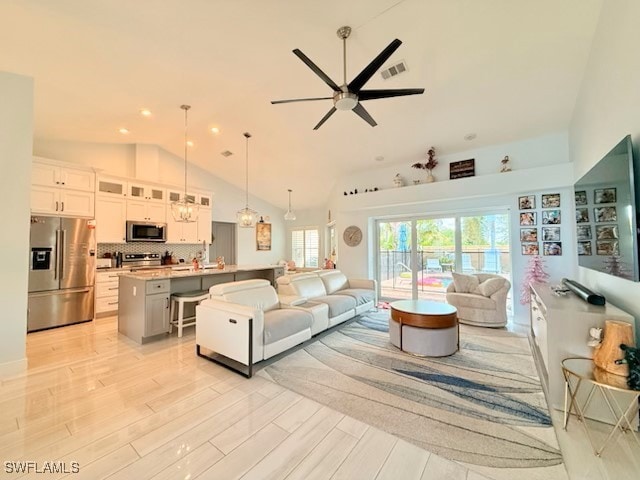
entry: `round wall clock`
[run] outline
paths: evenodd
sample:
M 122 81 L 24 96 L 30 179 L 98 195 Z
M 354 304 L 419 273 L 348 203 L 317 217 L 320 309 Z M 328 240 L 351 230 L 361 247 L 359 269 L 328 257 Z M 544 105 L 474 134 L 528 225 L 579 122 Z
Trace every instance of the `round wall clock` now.
M 353 225 L 348 227 L 344 230 L 343 239 L 347 246 L 353 247 L 359 245 L 362 240 L 362 232 L 360 228 Z

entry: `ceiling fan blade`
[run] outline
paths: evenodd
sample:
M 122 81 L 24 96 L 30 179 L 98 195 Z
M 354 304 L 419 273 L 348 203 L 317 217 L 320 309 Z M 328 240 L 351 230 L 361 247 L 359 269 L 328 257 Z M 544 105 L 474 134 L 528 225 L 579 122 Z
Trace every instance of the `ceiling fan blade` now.
M 377 124 L 375 121 L 362 105 L 359 103 L 353 108 L 353 112 L 354 112 L 368 123 L 374 128 Z
M 395 39 L 366 67 L 362 70 L 360 74 L 349 83 L 348 88 L 350 92 L 358 94 L 360 90 L 365 84 L 399 47 L 402 43 L 399 39 Z
M 315 98 L 293 99 L 283 100 L 271 101 L 272 104 L 291 103 L 296 102 L 315 101 L 320 100 L 330 100 L 334 97 L 317 97 Z
M 317 130 L 331 115 L 336 112 L 336 108 L 334 107 L 332 107 L 328 112 L 319 122 L 314 128 L 314 130 Z
M 382 89 L 380 90 L 361 90 L 358 95 L 359 101 L 394 97 L 411 95 L 422 94 L 424 93 L 424 89 Z
M 330 78 L 301 51 L 298 49 L 294 49 L 293 53 L 299 58 L 323 80 L 332 90 L 337 91 L 341 91 L 340 87 Z

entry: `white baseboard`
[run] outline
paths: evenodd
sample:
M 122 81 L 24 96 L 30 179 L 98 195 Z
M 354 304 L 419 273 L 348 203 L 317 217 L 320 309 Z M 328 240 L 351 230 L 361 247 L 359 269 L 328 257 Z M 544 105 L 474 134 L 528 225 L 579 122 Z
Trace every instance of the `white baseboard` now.
M 0 365 L 0 379 L 5 379 L 12 376 L 22 373 L 27 370 L 28 363 L 26 358 L 24 358 L 19 360 L 2 363 Z

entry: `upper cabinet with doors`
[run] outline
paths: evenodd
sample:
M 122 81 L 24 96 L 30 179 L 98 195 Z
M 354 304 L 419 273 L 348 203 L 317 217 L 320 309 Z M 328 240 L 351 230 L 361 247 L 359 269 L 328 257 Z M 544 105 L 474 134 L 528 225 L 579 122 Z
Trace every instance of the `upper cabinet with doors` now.
M 31 213 L 50 214 L 64 216 L 94 217 L 95 174 L 91 169 L 67 166 L 54 161 L 35 157 L 33 162 L 32 169 L 31 204 Z
M 132 199 L 146 200 L 159 203 L 165 203 L 167 190 L 163 187 L 129 181 L 128 186 L 128 197 Z

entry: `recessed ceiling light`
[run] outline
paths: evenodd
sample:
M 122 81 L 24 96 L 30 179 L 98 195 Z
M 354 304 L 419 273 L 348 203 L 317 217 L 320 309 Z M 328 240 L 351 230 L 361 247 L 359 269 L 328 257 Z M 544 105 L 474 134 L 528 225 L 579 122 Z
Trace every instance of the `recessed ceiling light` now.
M 126 135 L 130 133 L 130 131 L 128 129 L 124 128 L 120 128 L 119 130 L 119 134 L 120 133 L 124 135 Z
M 375 161 L 380 162 L 384 161 L 384 156 L 376 156 L 375 159 Z
M 141 109 L 140 112 L 140 114 L 146 117 L 148 117 L 152 115 L 152 112 L 150 110 L 146 109 Z
M 186 143 L 188 147 L 192 147 L 194 146 L 194 142 L 189 140 Z
M 478 136 L 474 133 L 470 133 L 464 136 L 464 140 L 469 141 L 473 140 Z
M 214 134 L 218 134 L 220 130 L 219 129 L 218 127 L 213 127 L 212 126 L 211 131 Z

